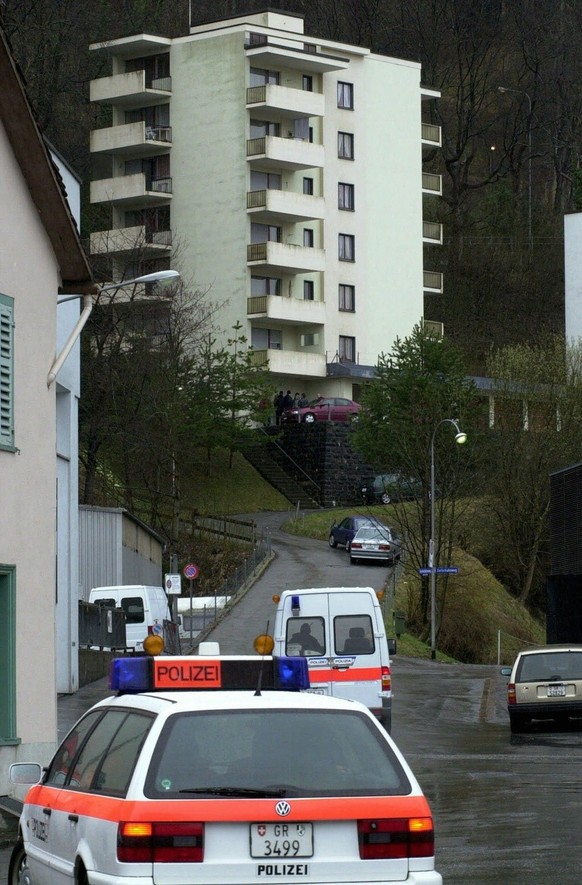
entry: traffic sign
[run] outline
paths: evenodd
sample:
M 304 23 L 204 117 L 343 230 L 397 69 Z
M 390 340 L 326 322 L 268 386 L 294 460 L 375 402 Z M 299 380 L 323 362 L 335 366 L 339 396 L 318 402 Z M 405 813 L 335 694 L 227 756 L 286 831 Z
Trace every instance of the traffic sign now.
M 435 573 L 440 574 L 458 574 L 460 568 L 451 566 L 449 567 L 438 567 L 435 569 Z M 423 567 L 418 569 L 418 573 L 422 576 L 427 576 L 432 573 L 432 569 L 429 567 Z
M 188 563 L 183 569 L 183 573 L 185 577 L 191 580 L 197 578 L 199 574 L 200 570 L 196 564 L 192 563 Z
M 165 590 L 168 595 L 181 595 L 181 575 L 178 573 L 167 573 L 165 576 Z

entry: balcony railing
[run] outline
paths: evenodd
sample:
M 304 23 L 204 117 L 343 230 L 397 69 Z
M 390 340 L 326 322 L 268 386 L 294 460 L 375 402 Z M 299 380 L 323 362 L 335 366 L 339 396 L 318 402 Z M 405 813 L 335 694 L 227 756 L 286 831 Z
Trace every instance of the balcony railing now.
M 172 142 L 172 132 L 171 127 L 145 127 L 145 136 L 146 140 L 154 140 L 162 142 Z
M 168 193 L 172 193 L 172 178 L 170 177 L 168 178 L 154 179 L 147 185 L 147 189 L 155 192 Z
M 442 177 L 440 174 L 428 173 L 422 173 L 422 188 L 424 192 L 438 195 L 442 195 Z
M 425 123 L 422 123 L 422 141 L 435 146 L 441 146 L 441 127 L 437 125 Z
M 434 243 L 442 244 L 443 240 L 443 227 L 441 223 L 423 221 L 423 237 L 424 241 Z
M 425 271 L 423 273 L 423 280 L 424 290 L 440 293 L 443 293 L 443 274 L 439 272 Z

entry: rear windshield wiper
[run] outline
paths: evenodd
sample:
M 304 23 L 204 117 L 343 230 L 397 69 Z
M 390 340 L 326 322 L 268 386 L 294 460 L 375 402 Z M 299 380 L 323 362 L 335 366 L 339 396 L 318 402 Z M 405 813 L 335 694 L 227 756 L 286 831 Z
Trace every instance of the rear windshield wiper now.
M 199 794 L 204 794 L 220 796 L 232 796 L 243 797 L 247 796 L 251 797 L 262 798 L 277 796 L 280 797 L 286 796 L 287 790 L 281 788 L 259 789 L 240 787 L 198 787 L 196 788 L 190 788 L 180 789 L 178 793 Z

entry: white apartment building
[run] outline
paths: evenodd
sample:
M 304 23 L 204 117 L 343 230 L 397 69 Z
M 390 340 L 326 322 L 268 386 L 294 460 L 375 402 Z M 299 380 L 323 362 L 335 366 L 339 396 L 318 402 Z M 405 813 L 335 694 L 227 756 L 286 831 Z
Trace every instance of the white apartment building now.
M 357 399 L 361 381 L 372 375 L 380 353 L 389 351 L 396 337 L 404 337 L 422 320 L 424 293 L 442 290 L 442 274 L 423 269 L 423 243 L 442 243 L 441 225 L 423 222 L 423 194 L 441 194 L 441 176 L 422 174 L 422 149 L 440 146 L 440 127 L 423 123 L 422 102 L 439 97 L 437 92 L 422 87 L 420 64 L 373 54 L 365 48 L 304 36 L 302 16 L 272 10 L 191 27 L 189 35 L 172 39 L 141 34 L 90 47 L 112 58 L 112 74 L 91 82 L 91 100 L 111 108 L 111 124 L 90 135 L 95 169 L 90 202 L 111 207 L 111 227 L 91 235 L 91 253 L 112 257 L 112 278 L 135 274 L 144 268 L 127 267 L 139 242 L 150 270 L 179 265 L 182 275 L 221 306 L 218 321 L 226 339 L 239 321 L 260 363 L 268 363 L 274 387 Z M 178 259 L 170 257 L 179 243 Z

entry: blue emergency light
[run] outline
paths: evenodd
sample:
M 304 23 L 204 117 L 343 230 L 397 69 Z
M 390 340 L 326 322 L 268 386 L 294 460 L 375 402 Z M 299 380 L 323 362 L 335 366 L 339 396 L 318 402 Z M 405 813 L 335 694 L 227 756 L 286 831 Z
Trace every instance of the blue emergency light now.
M 292 614 L 295 616 L 299 615 L 300 611 L 300 599 L 299 595 L 292 595 L 291 600 L 291 606 Z
M 154 657 L 145 657 L 117 658 L 111 662 L 109 686 L 112 690 L 121 693 L 133 693 L 157 691 L 196 690 L 238 690 L 249 689 L 298 691 L 310 688 L 307 660 L 302 657 L 244 657 L 162 656 Z

